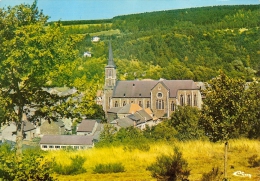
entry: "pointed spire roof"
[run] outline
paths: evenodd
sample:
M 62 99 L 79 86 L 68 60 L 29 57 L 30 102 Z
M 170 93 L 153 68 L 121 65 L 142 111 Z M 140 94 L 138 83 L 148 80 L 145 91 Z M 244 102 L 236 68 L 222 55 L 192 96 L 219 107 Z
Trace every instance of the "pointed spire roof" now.
M 113 59 L 113 54 L 112 50 L 111 41 L 109 41 L 109 56 L 108 63 L 106 67 L 116 68 L 114 67 L 116 67 Z

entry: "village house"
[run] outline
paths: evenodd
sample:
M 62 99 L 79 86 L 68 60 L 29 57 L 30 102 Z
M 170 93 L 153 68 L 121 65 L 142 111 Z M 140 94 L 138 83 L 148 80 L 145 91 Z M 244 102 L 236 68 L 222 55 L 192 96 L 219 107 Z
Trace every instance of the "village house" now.
M 65 134 L 65 126 L 63 122 L 61 120 L 55 121 L 42 120 L 42 122 L 39 128 L 40 129 L 39 134 L 42 135 L 61 135 Z
M 16 142 L 16 130 L 17 128 L 15 123 L 14 122 L 7 125 L 3 125 L 3 127 L 1 129 L 1 133 L 2 141 L 8 140 L 9 141 Z M 24 121 L 24 130 L 23 128 L 24 134 L 24 140 L 31 141 L 36 135 L 36 127 L 31 123 L 27 121 Z
M 73 135 L 45 135 L 41 138 L 40 143 L 40 148 L 43 150 L 50 150 L 69 149 L 69 148 L 76 149 L 88 149 L 94 147 L 93 137 L 91 136 Z
M 122 107 L 126 105 L 131 103 L 138 104 L 142 109 L 150 108 L 156 118 L 169 118 L 174 111 L 176 110 L 177 106 L 181 106 L 188 105 L 194 107 L 201 108 L 202 102 L 202 97 L 200 91 L 200 89 L 193 80 L 164 80 L 166 79 L 154 80 L 149 79 L 141 80 L 129 80 L 123 81 L 117 80 L 116 66 L 114 62 L 113 57 L 111 42 L 109 45 L 109 52 L 108 63 L 105 68 L 105 80 L 103 102 L 103 109 L 108 117 L 108 111 L 113 108 Z
M 81 121 L 82 122 L 78 124 L 77 131 L 77 135 L 94 135 L 95 131 L 97 130 L 98 124 L 96 120 L 93 120 L 85 119 Z
M 95 36 L 93 37 L 92 38 L 92 42 L 99 42 L 100 41 L 100 37 L 96 36 Z

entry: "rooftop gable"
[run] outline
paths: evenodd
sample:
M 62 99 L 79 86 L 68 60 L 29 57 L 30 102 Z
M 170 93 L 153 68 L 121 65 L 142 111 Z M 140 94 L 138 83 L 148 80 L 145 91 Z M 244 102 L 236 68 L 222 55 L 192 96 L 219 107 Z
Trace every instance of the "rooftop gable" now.
M 92 120 L 84 119 L 86 120 L 82 120 L 82 121 L 79 125 L 77 131 L 78 132 L 92 132 L 96 123 L 96 120 Z

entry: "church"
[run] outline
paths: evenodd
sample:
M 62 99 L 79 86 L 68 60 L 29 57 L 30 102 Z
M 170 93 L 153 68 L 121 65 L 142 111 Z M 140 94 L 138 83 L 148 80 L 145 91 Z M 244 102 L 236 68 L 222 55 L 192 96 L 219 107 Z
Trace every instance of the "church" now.
M 128 104 L 137 104 L 144 109 L 149 108 L 153 112 L 153 116 L 160 118 L 169 118 L 174 111 L 176 110 L 177 106 L 181 106 L 188 105 L 194 107 L 198 107 L 200 110 L 202 103 L 202 97 L 200 91 L 200 89 L 197 85 L 193 80 L 167 80 L 163 79 L 157 80 L 146 79 L 142 80 L 125 80 L 123 81 L 117 80 L 116 66 L 113 59 L 113 54 L 112 50 L 111 43 L 109 43 L 109 53 L 108 62 L 105 68 L 105 78 L 104 93 L 102 102 L 105 113 L 107 113 L 109 109 L 126 106 Z

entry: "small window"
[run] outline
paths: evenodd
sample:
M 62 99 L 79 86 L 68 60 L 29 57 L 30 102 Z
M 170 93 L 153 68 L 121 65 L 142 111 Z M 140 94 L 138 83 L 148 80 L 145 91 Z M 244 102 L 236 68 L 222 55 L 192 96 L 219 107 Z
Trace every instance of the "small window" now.
M 51 146 L 50 144 L 49 148 L 53 148 L 52 144 Z
M 47 148 L 47 145 L 43 145 L 42 148 Z
M 142 101 L 139 101 L 139 106 L 142 107 Z
M 118 103 L 119 102 L 115 101 L 115 107 L 118 107 Z
M 160 91 L 158 94 L 157 92 L 157 97 L 160 98 L 164 97 L 163 96 L 163 95 Z
M 59 149 L 61 147 L 59 146 L 55 146 L 55 148 Z
M 74 149 L 79 149 L 79 146 L 74 146 Z
M 127 105 L 126 104 L 125 100 L 124 102 L 123 100 L 123 106 Z

